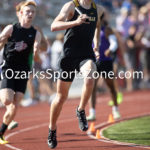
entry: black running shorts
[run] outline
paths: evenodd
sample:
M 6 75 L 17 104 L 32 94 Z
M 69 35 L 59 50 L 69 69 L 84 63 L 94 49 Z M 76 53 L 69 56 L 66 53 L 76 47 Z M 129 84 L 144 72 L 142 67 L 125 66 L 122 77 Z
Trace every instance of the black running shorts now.
M 99 72 L 100 77 L 109 78 L 109 74 L 111 78 L 115 76 L 111 75 L 111 72 L 113 72 L 113 61 L 99 61 L 99 59 L 96 63 L 98 74 Z
M 74 80 L 75 74 L 75 73 L 79 72 L 81 67 L 85 64 L 87 60 L 93 60 L 91 61 L 95 62 L 95 58 L 76 58 L 64 57 L 66 58 L 62 58 L 59 63 L 60 73 L 60 77 L 59 79 L 63 81 L 70 82 L 72 82 Z M 77 72 L 74 71 L 76 70 Z
M 6 88 L 11 89 L 15 92 L 20 92 L 24 94 L 26 89 L 27 85 L 28 78 L 22 79 L 23 78 L 15 79 L 14 77 L 10 78 L 11 77 L 11 73 L 10 75 L 9 73 L 7 78 L 4 74 L 5 72 L 5 70 L 2 70 L 1 78 L 1 82 L 0 89 L 5 89 Z
M 28 80 L 26 79 L 9 79 L 5 78 L 1 80 L 1 84 L 0 89 L 5 89 L 6 88 L 11 89 L 15 92 L 20 92 L 24 94 L 26 89 L 27 83 Z

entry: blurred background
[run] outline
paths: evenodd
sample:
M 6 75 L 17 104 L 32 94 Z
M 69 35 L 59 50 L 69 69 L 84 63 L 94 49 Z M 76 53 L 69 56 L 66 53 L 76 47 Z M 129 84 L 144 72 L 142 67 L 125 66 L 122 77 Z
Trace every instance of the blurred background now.
M 128 71 L 131 73 L 134 71 L 143 71 L 143 78 L 118 79 L 117 81 L 118 87 L 121 92 L 127 91 L 129 92 L 135 90 L 150 89 L 150 4 L 149 0 L 95 0 L 96 3 L 104 6 L 109 14 L 109 22 L 111 27 L 112 27 L 119 38 L 120 46 L 117 51 L 117 61 L 115 64 L 115 72 L 124 71 Z M 64 32 L 50 32 L 50 26 L 53 20 L 58 14 L 61 8 L 68 0 L 33 0 L 38 4 L 37 16 L 35 20 L 34 24 L 42 28 L 42 30 L 47 41 L 48 47 L 46 52 L 41 52 L 39 55 L 39 61 L 35 62 L 34 66 L 38 71 L 45 70 L 51 68 L 53 72 L 58 70 L 58 60 L 63 47 L 63 36 Z M 46 101 L 51 101 L 55 95 L 56 83 L 52 80 L 44 79 L 46 80 L 30 79 L 26 94 L 25 95 L 25 101 L 21 101 L 23 106 L 28 106 L 39 102 Z M 18 0 L 0 0 L 0 31 L 7 25 L 18 21 L 15 12 L 15 6 L 22 1 Z M 69 97 L 79 97 L 81 92 L 80 88 L 77 87 L 82 86 L 82 80 L 75 80 L 70 92 Z M 102 79 L 98 85 L 97 93 L 104 93 L 108 91 Z

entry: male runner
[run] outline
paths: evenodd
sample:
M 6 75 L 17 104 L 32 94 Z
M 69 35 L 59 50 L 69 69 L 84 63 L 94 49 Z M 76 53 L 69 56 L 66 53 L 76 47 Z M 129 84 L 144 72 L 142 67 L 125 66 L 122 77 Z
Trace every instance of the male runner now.
M 114 119 L 118 119 L 120 118 L 120 114 L 118 108 L 117 97 L 117 93 L 116 89 L 115 84 L 114 85 L 115 80 L 113 76 L 109 76 L 110 73 L 113 72 L 113 60 L 112 55 L 114 58 L 117 49 L 118 47 L 118 42 L 116 37 L 111 27 L 109 27 L 107 19 L 106 12 L 103 15 L 102 19 L 101 17 L 102 26 L 100 34 L 101 45 L 100 43 L 99 49 L 100 57 L 96 64 L 97 64 L 97 69 L 100 75 L 102 74 L 108 87 L 110 90 L 111 96 L 114 103 L 113 107 L 112 108 L 112 112 Z M 94 121 L 96 117 L 95 113 L 96 99 L 96 95 L 97 85 L 98 79 L 96 79 L 92 95 L 89 102 L 90 102 L 90 108 L 89 112 L 90 112 L 89 116 L 87 118 L 88 121 Z M 100 78 L 102 78 L 101 75 Z
M 0 35 L 0 50 L 4 45 L 4 52 L 3 57 L 4 61 L 2 69 L 2 81 L 0 89 L 0 94 L 1 100 L 3 104 L 6 107 L 6 111 L 3 117 L 3 122 L 0 129 L 0 144 L 5 144 L 9 142 L 4 140 L 3 136 L 9 124 L 13 119 L 15 116 L 17 108 L 18 102 L 23 98 L 27 83 L 28 77 L 28 71 L 30 70 L 29 57 L 33 52 L 35 57 L 36 56 L 38 52 L 40 44 L 41 38 L 41 34 L 32 27 L 32 22 L 35 16 L 36 12 L 36 4 L 33 2 L 29 1 L 29 2 L 24 3 L 21 8 L 21 15 L 22 15 L 21 19 L 18 24 L 10 25 L 6 26 Z M 16 72 L 16 71 L 20 72 L 17 78 L 16 76 L 18 73 Z M 24 76 L 22 76 L 22 72 L 23 73 L 27 74 Z
M 41 33 L 41 40 L 40 47 L 40 51 L 46 51 L 47 49 L 47 43 L 41 28 L 39 26 L 35 25 L 33 25 L 35 29 Z M 18 3 L 18 5 L 16 5 L 16 15 L 18 18 L 18 20 L 21 20 L 21 16 L 22 18 L 21 14 L 20 10 L 21 10 L 22 5 L 25 5 L 23 4 L 27 2 L 25 1 L 21 1 L 23 2 Z
M 47 49 L 47 43 L 41 28 L 40 27 L 36 25 L 36 27 L 34 24 L 34 28 L 41 33 L 41 40 L 40 47 L 40 51 L 46 51 Z M 29 90 L 31 97 L 32 100 L 35 98 L 34 87 L 32 83 L 32 75 L 31 75 L 28 81 L 27 87 Z M 22 15 L 21 14 L 21 10 L 20 12 L 22 5 L 24 5 L 26 2 L 27 1 L 23 1 L 21 2 L 16 5 L 16 15 L 18 18 L 18 20 L 21 20 Z M 8 126 L 8 130 L 10 130 L 16 128 L 18 126 L 18 122 L 13 120 L 12 121 Z M 32 66 L 33 61 L 33 57 L 31 54 L 30 59 L 30 65 Z
M 100 27 L 100 19 L 99 19 L 103 12 L 103 8 L 97 5 L 91 0 L 75 0 L 66 3 L 61 10 L 58 16 L 56 17 L 51 26 L 51 30 L 53 31 L 66 30 L 64 41 L 64 48 L 61 56 L 60 65 L 60 72 L 62 75 L 65 70 L 69 75 L 65 77 L 61 76 L 57 83 L 57 91 L 56 96 L 51 105 L 50 114 L 49 132 L 48 141 L 48 145 L 50 148 L 54 148 L 57 146 L 56 131 L 56 127 L 57 129 L 56 123 L 60 114 L 62 107 L 64 103 L 67 98 L 69 89 L 74 78 L 75 74 L 71 72 L 76 70 L 81 72 L 84 77 L 84 82 L 82 90 L 81 98 L 80 103 L 76 110 L 76 114 L 78 118 L 80 130 L 84 131 L 88 131 L 88 126 L 85 113 L 85 107 L 92 92 L 94 84 L 94 80 L 92 76 L 94 71 L 96 71 L 96 67 L 95 62 L 96 61 L 94 52 L 92 47 L 92 43 L 95 31 L 99 33 Z M 97 45 L 99 44 L 99 40 L 97 40 Z M 99 37 L 95 33 L 95 37 Z

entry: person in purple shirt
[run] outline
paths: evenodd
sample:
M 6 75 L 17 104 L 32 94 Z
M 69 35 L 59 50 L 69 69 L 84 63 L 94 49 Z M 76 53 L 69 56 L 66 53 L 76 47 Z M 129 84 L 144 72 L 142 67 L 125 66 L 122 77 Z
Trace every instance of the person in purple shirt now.
M 107 21 L 107 17 L 106 12 L 101 19 L 102 20 L 102 24 L 100 34 L 100 40 L 99 53 L 100 55 L 98 59 L 96 64 L 97 66 L 97 70 L 99 74 L 99 78 L 95 80 L 95 84 L 94 88 L 93 93 L 89 102 L 90 102 L 89 116 L 87 118 L 88 121 L 94 121 L 96 118 L 95 112 L 96 100 L 96 92 L 98 79 L 102 77 L 104 78 L 107 85 L 110 90 L 111 96 L 114 104 L 112 107 L 112 112 L 114 119 L 119 119 L 120 117 L 120 115 L 117 102 L 117 93 L 116 88 L 114 82 L 114 75 L 110 74 L 113 73 L 113 60 L 115 59 L 116 51 L 118 48 L 118 42 L 116 37 L 113 31 L 109 26 Z M 97 41 L 94 41 L 94 43 L 97 43 Z M 94 44 L 94 48 L 95 50 L 95 46 Z

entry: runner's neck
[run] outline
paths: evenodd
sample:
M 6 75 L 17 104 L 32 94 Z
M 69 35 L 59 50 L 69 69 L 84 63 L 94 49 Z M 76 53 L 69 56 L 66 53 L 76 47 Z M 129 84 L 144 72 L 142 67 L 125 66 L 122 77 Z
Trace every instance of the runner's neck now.
M 20 22 L 21 27 L 26 28 L 30 28 L 31 26 L 31 22 L 27 22 L 27 23 L 23 21 Z
M 90 9 L 91 7 L 92 0 L 79 0 L 79 3 L 82 7 L 86 9 Z

